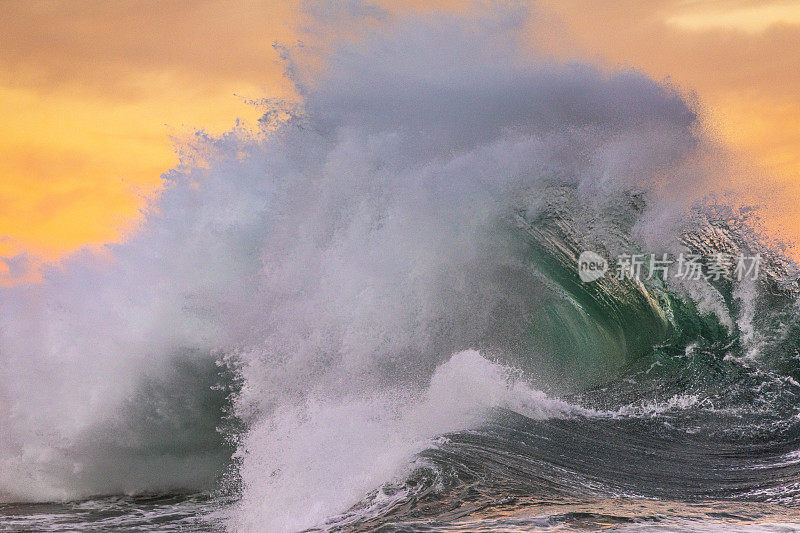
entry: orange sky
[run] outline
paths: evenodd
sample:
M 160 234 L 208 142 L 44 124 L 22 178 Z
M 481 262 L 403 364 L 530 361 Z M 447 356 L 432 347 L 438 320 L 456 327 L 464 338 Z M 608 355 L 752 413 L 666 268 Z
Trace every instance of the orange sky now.
M 117 240 L 135 227 L 140 207 L 158 189 L 161 173 L 177 163 L 170 136 L 182 136 L 195 127 L 218 133 L 230 128 L 236 118 L 255 120 L 259 111 L 245 103 L 245 98 L 292 97 L 290 86 L 283 79 L 273 41 L 292 43 L 300 16 L 297 2 L 195 0 L 76 1 L 4 0 L 0 8 L 0 283 L 35 278 L 35 269 L 14 267 L 15 261 L 1 260 L 26 252 L 35 262 L 56 259 L 81 247 Z M 774 197 L 766 198 L 769 224 L 800 244 L 800 214 L 795 207 L 800 194 L 800 1 L 687 0 L 594 2 L 590 0 L 544 0 L 534 5 L 533 46 L 562 59 L 575 59 L 603 65 L 638 67 L 657 79 L 668 78 L 686 91 L 696 91 L 709 128 L 727 143 L 769 169 Z M 386 2 L 393 9 L 430 7 L 430 2 Z M 465 2 L 438 2 L 447 9 L 464 9 Z

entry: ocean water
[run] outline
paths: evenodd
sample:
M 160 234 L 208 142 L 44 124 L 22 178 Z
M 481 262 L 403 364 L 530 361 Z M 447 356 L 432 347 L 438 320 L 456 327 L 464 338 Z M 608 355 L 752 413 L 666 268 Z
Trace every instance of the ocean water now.
M 766 504 L 715 502 L 693 503 L 630 498 L 587 499 L 561 499 L 556 500 L 536 499 L 529 501 L 514 499 L 500 500 L 489 506 L 474 507 L 467 505 L 435 520 L 412 520 L 405 522 L 372 523 L 368 521 L 363 524 L 341 527 L 312 528 L 308 531 L 400 531 L 418 532 L 498 531 L 502 532 L 603 530 L 628 531 L 730 531 L 781 532 L 796 531 L 799 517 L 796 511 L 782 506 Z M 219 505 L 210 503 L 209 495 L 197 494 L 142 497 L 123 497 L 103 498 L 67 504 L 26 504 L 4 505 L 2 511 L 4 531 L 185 531 L 210 532 L 226 530 Z
M 86 250 L 47 270 L 43 283 L 0 289 L 0 531 L 551 531 L 615 529 L 637 531 L 791 531 L 800 529 L 800 337 L 798 267 L 759 225 L 756 212 L 726 188 L 749 169 L 703 130 L 699 108 L 673 87 L 631 70 L 603 71 L 588 65 L 552 63 L 522 51 L 528 14 L 517 7 L 458 16 L 438 14 L 391 19 L 319 52 L 308 45 L 281 49 L 302 103 L 265 101 L 262 122 L 214 138 L 202 132 L 178 147 L 182 163 L 168 173 L 137 234 L 98 253 Z M 703 268 L 696 279 L 670 273 L 617 277 L 618 257 L 701 256 Z M 720 257 L 760 257 L 758 276 L 710 275 Z M 578 258 L 587 250 L 610 261 L 611 270 L 597 280 L 581 281 Z

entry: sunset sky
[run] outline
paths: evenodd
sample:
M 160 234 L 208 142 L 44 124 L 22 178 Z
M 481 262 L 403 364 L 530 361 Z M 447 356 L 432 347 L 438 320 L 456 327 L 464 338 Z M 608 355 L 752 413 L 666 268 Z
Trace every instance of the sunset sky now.
M 246 101 L 266 97 L 295 98 L 273 44 L 296 42 L 304 18 L 298 2 L 262 1 L 48 1 L 6 0 L 0 3 L 0 279 L 5 284 L 36 279 L 40 264 L 56 260 L 83 247 L 115 241 L 135 230 L 141 207 L 158 191 L 161 174 L 176 163 L 175 141 L 199 129 L 218 134 L 231 128 L 237 119 L 254 122 L 260 111 Z M 547 0 L 532 4 L 531 53 L 601 65 L 607 68 L 634 67 L 661 81 L 667 79 L 697 100 L 708 130 L 764 170 L 753 178 L 774 194 L 763 197 L 767 225 L 790 241 L 800 243 L 800 104 L 800 1 L 687 0 L 594 2 L 587 0 Z M 382 2 L 384 9 L 396 12 L 412 9 L 470 10 L 469 2 Z

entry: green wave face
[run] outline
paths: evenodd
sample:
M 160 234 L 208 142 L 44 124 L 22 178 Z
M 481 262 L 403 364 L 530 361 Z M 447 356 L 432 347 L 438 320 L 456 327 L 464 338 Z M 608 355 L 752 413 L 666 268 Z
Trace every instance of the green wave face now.
M 658 371 L 649 370 L 667 385 L 648 380 L 632 397 L 646 397 L 646 387 L 664 388 L 675 394 L 695 391 L 704 384 L 710 393 L 724 386 L 735 389 L 749 369 L 798 379 L 798 351 L 800 335 L 795 304 L 797 297 L 796 285 L 776 257 L 763 249 L 762 277 L 746 295 L 741 293 L 740 282 L 723 280 L 709 283 L 705 288 L 719 304 L 718 312 L 710 311 L 693 299 L 657 277 L 651 280 L 620 279 L 611 271 L 596 281 L 583 282 L 577 272 L 578 257 L 583 250 L 595 250 L 605 257 L 612 258 L 611 248 L 629 253 L 647 253 L 628 239 L 628 228 L 617 228 L 617 241 L 608 246 L 593 239 L 588 246 L 572 220 L 549 213 L 546 217 L 531 221 L 522 216 L 515 217 L 512 230 L 519 238 L 521 255 L 530 269 L 532 283 L 538 284 L 536 302 L 520 343 L 522 364 L 544 386 L 560 392 L 585 390 L 632 378 L 655 364 Z M 709 235 L 688 234 L 683 237 L 684 246 L 693 253 L 707 255 L 734 250 L 752 250 L 762 244 L 740 231 L 715 231 Z M 726 222 L 709 218 L 711 227 L 724 228 Z M 687 352 L 695 353 L 696 357 L 685 360 Z

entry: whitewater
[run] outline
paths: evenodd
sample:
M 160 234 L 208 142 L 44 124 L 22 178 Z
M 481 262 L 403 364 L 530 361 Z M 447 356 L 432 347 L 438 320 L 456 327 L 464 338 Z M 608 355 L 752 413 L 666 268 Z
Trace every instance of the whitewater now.
M 299 101 L 259 100 L 265 113 L 256 127 L 240 124 L 220 137 L 200 132 L 178 146 L 181 163 L 164 175 L 162 191 L 149 204 L 139 228 L 122 242 L 77 253 L 47 269 L 42 282 L 0 289 L 0 530 L 273 531 L 523 531 L 616 527 L 623 530 L 794 530 L 800 527 L 800 338 L 797 265 L 760 229 L 756 212 L 727 189 L 752 169 L 704 129 L 700 104 L 679 89 L 633 70 L 611 70 L 542 58 L 526 44 L 532 13 L 515 7 L 473 10 L 468 15 L 347 13 L 347 17 L 373 17 L 345 40 L 278 47 Z M 588 249 L 609 260 L 624 254 L 758 254 L 762 261 L 758 280 L 606 277 L 587 283 L 578 278 L 578 256 Z

